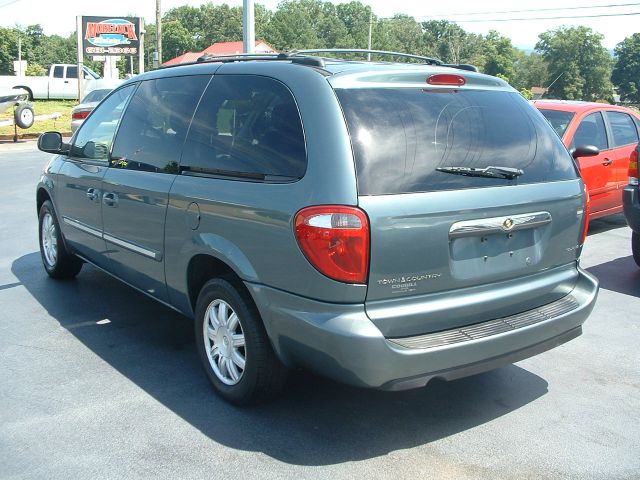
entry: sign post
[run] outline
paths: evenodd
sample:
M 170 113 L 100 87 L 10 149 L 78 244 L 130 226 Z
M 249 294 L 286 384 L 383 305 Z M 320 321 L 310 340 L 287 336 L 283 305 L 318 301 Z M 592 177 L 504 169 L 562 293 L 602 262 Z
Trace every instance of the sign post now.
M 78 82 L 78 101 L 81 102 L 84 96 L 84 80 L 83 61 L 84 57 L 83 44 L 83 27 L 82 16 L 77 16 L 77 23 L 76 27 L 77 35 L 77 60 Z

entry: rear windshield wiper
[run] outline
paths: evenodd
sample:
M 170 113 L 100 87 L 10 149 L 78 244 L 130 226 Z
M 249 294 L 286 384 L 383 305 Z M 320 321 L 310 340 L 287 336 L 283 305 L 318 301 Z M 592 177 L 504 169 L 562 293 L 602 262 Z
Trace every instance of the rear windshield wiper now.
M 515 168 L 494 166 L 488 166 L 484 168 L 463 167 L 455 166 L 436 167 L 437 171 L 459 175 L 467 176 L 496 178 L 513 179 L 524 174 L 523 170 Z

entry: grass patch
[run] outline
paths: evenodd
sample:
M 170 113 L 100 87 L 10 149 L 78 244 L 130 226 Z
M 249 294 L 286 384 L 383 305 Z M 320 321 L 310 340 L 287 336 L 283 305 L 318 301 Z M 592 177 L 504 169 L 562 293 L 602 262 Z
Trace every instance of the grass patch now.
M 18 134 L 25 133 L 41 133 L 47 131 L 58 131 L 65 133 L 71 131 L 71 109 L 79 103 L 75 100 L 36 100 L 31 102 L 36 116 L 39 115 L 51 114 L 57 112 L 63 115 L 55 120 L 36 120 L 31 128 L 25 130 L 18 128 Z M 0 120 L 13 118 L 13 109 L 9 108 L 6 112 L 0 113 Z M 0 127 L 0 135 L 5 134 L 13 135 L 14 131 L 14 126 L 8 127 Z

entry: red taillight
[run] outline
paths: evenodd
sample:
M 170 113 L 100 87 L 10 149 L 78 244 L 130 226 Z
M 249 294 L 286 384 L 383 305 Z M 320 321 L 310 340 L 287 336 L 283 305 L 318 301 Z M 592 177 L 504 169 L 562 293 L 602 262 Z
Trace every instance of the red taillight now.
M 584 214 L 585 216 L 584 221 L 584 225 L 580 243 L 580 245 L 584 244 L 588 233 L 589 225 L 589 219 L 591 206 L 590 203 L 590 196 L 588 191 L 585 186 L 585 207 Z
M 338 281 L 349 283 L 366 284 L 369 266 L 370 236 L 368 219 L 365 213 L 356 207 L 338 206 L 327 205 L 304 208 L 298 212 L 295 218 L 295 233 L 299 246 L 311 264 L 324 275 Z
M 639 180 L 638 165 L 640 145 L 638 145 L 631 154 L 628 172 L 629 182 L 630 185 L 639 185 Z
M 77 120 L 86 119 L 90 113 L 90 111 L 82 110 L 84 111 L 80 111 L 72 112 L 72 118 L 73 120 Z
M 435 74 L 427 77 L 427 83 L 431 85 L 459 86 L 463 86 L 466 82 L 465 78 L 459 75 L 453 74 Z

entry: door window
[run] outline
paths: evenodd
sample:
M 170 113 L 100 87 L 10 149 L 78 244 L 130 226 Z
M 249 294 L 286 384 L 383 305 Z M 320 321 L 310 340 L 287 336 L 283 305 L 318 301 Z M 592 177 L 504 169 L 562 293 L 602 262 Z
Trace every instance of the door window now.
M 571 143 L 571 148 L 574 148 L 578 146 L 593 145 L 602 151 L 609 148 L 606 131 L 601 112 L 595 112 L 584 118 L 578 127 Z
M 64 78 L 64 66 L 60 65 L 54 67 L 53 77 L 56 78 Z
M 270 78 L 248 75 L 222 75 L 214 78 L 204 95 L 193 120 L 182 158 L 181 169 L 186 173 L 211 175 L 263 181 L 288 181 L 302 177 L 306 170 L 306 155 L 303 128 L 296 104 L 290 91 L 280 82 Z
M 624 146 L 631 144 L 638 143 L 638 132 L 631 116 L 623 112 L 618 112 L 608 111 L 607 114 L 613 136 L 613 140 L 616 147 Z
M 126 105 L 127 100 L 135 89 L 135 85 L 131 84 L 116 91 L 105 100 L 82 125 L 74 138 L 70 152 L 70 156 L 77 159 L 107 160 L 115 132 L 123 111 Z
M 123 118 L 115 141 L 111 159 L 112 167 L 163 173 L 178 173 L 178 166 L 183 145 L 193 114 L 203 92 L 211 77 L 202 75 L 164 78 L 142 82 L 132 99 Z
M 78 71 L 77 66 L 68 66 L 67 69 L 67 78 L 73 79 L 77 79 L 78 77 Z

